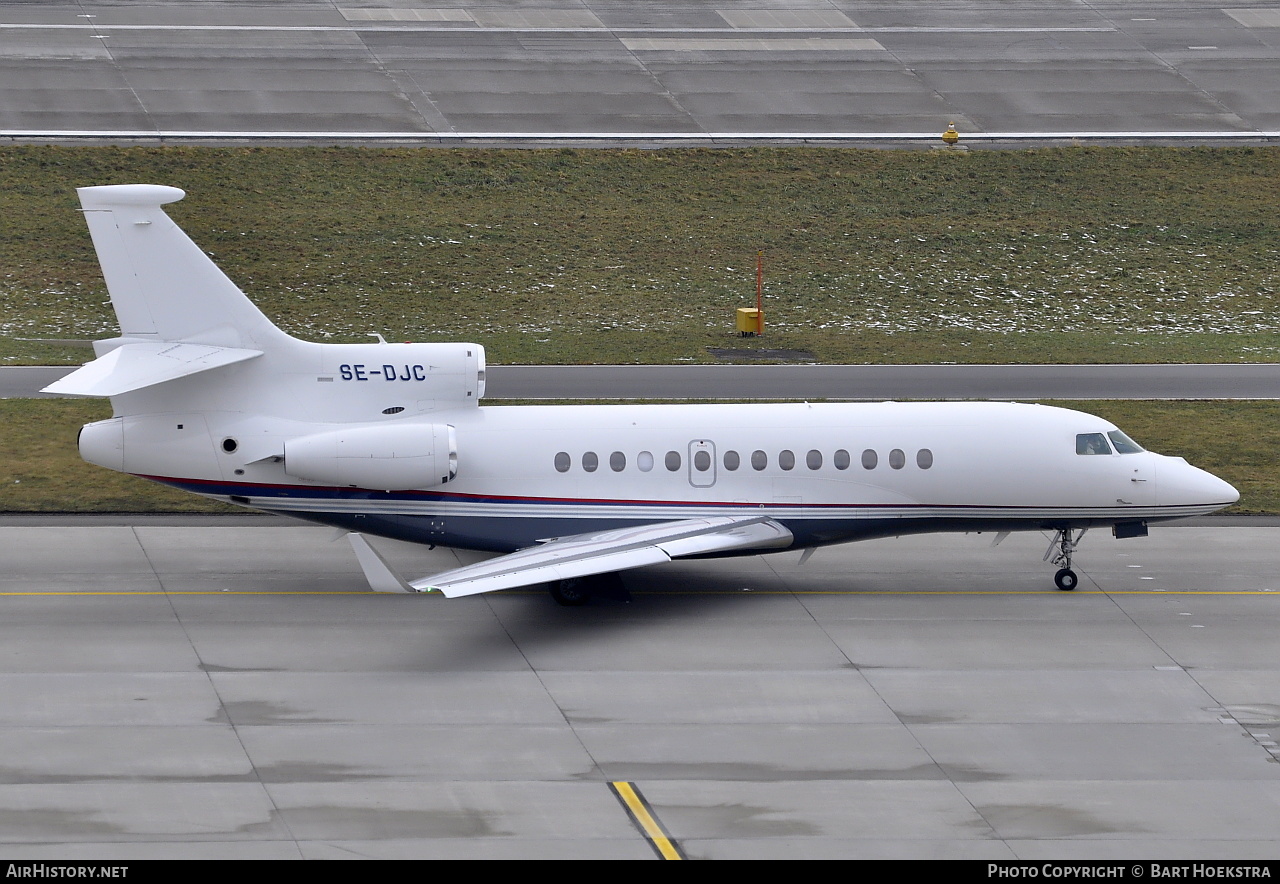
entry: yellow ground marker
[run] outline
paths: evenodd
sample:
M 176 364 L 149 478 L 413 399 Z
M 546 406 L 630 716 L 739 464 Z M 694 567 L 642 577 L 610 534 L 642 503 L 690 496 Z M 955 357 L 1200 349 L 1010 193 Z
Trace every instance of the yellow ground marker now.
M 608 783 L 611 789 L 622 804 L 635 824 L 641 831 L 660 858 L 666 860 L 681 860 L 685 858 L 677 844 L 672 841 L 659 822 L 645 799 L 633 783 L 625 781 L 615 781 Z

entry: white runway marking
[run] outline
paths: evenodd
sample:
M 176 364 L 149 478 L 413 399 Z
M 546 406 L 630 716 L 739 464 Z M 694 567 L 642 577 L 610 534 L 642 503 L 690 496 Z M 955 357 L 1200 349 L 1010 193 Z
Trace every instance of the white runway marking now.
M 716 37 L 712 38 L 622 38 L 621 42 L 629 51 L 872 51 L 885 49 L 880 43 L 873 39 L 844 39 L 827 37 L 775 38 Z
M 387 141 L 414 140 L 510 142 L 528 143 L 543 142 L 629 143 L 640 142 L 719 143 L 752 144 L 858 142 L 941 142 L 941 132 L 568 132 L 435 131 L 425 130 L 371 132 L 350 131 L 78 130 L 0 130 L 0 139 L 53 138 L 80 139 L 145 139 L 206 140 L 210 139 Z M 1280 130 L 1240 130 L 1125 131 L 961 132 L 961 143 L 1072 141 L 1230 141 L 1280 138 Z
M 473 32 L 493 33 L 638 34 L 675 34 L 736 36 L 753 33 L 835 35 L 854 33 L 961 33 L 965 34 L 1072 33 L 1112 33 L 1117 29 L 1110 27 L 903 27 L 801 28 L 692 28 L 520 26 L 494 26 L 474 25 L 446 26 L 408 21 L 392 25 L 214 25 L 176 24 L 79 24 L 29 23 L 0 23 L 0 30 L 54 30 L 149 31 L 317 32 L 439 32 L 446 33 Z

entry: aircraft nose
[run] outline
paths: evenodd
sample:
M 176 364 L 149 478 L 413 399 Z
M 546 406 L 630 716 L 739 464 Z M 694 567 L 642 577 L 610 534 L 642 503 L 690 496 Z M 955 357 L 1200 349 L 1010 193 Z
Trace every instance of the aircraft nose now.
M 1158 493 L 1161 506 L 1204 506 L 1206 513 L 1229 506 L 1239 500 L 1240 495 L 1237 489 L 1227 482 L 1208 472 L 1191 465 L 1181 458 L 1167 458 L 1158 471 Z

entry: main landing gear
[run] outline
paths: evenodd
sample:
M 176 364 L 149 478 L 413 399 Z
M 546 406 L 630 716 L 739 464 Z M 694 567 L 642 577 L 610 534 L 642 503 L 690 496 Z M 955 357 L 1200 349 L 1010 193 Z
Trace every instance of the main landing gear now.
M 563 580 L 556 581 L 549 584 L 548 588 L 551 596 L 560 606 L 581 606 L 590 602 L 591 594 L 586 578 L 571 578 Z
M 548 586 L 549 594 L 559 605 L 572 607 L 586 605 L 595 597 L 611 598 L 626 602 L 630 602 L 630 597 L 618 573 L 606 573 L 551 582 Z
M 1057 529 L 1043 558 L 1044 561 L 1049 561 L 1052 555 L 1052 564 L 1060 566 L 1054 577 L 1055 584 L 1060 591 L 1071 591 L 1077 588 L 1079 577 L 1071 567 L 1072 555 L 1088 529 L 1082 529 L 1073 537 L 1074 529 L 1068 528 Z

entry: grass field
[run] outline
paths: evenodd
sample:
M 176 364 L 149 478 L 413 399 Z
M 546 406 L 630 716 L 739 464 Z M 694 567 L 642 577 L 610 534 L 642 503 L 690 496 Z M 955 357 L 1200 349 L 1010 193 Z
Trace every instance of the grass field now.
M 106 402 L 78 400 L 0 400 L 0 512 L 248 512 L 85 463 L 76 452 L 76 434 L 81 424 L 111 416 Z M 1238 513 L 1280 513 L 1280 490 L 1275 467 L 1275 453 L 1280 447 L 1280 402 L 1052 402 L 1090 412 L 1113 421 L 1150 450 L 1179 455 L 1233 483 L 1243 494 L 1240 503 L 1228 511 Z
M 1028 151 L 871 151 L 840 149 L 545 150 L 0 147 L 0 364 L 73 364 L 92 357 L 81 341 L 118 334 L 73 188 L 80 185 L 141 182 L 175 184 L 191 194 L 167 210 L 272 319 L 294 335 L 320 341 L 366 340 L 370 331 L 398 340 L 476 340 L 494 363 L 714 362 L 708 347 L 800 349 L 825 362 L 1236 362 L 1280 359 L 1280 148 L 1074 148 Z M 207 511 L 226 507 L 83 464 L 73 450 L 78 425 L 108 414 L 105 402 L 0 401 L 0 511 Z M 1237 512 L 1280 512 L 1276 403 L 1089 403 L 1079 406 L 1112 419 L 1153 450 L 1179 454 L 1235 483 L 1244 495 Z M 735 337 L 734 308 L 754 305 L 756 253 L 765 250 L 767 334 L 763 341 Z
M 134 182 L 173 183 L 190 194 L 168 210 L 270 316 L 295 335 L 317 340 L 363 340 L 370 331 L 403 340 L 479 340 L 497 363 L 713 362 L 706 348 L 760 346 L 808 350 L 824 362 L 1222 362 L 1276 360 L 1280 322 L 1280 149 L 1073 148 L 1029 151 L 871 151 L 840 149 L 546 150 L 0 147 L 0 364 L 84 362 L 87 351 L 46 341 L 110 336 L 117 332 L 73 189 L 79 185 Z M 756 251 L 765 250 L 768 335 L 762 342 L 735 337 L 733 310 L 754 304 Z

